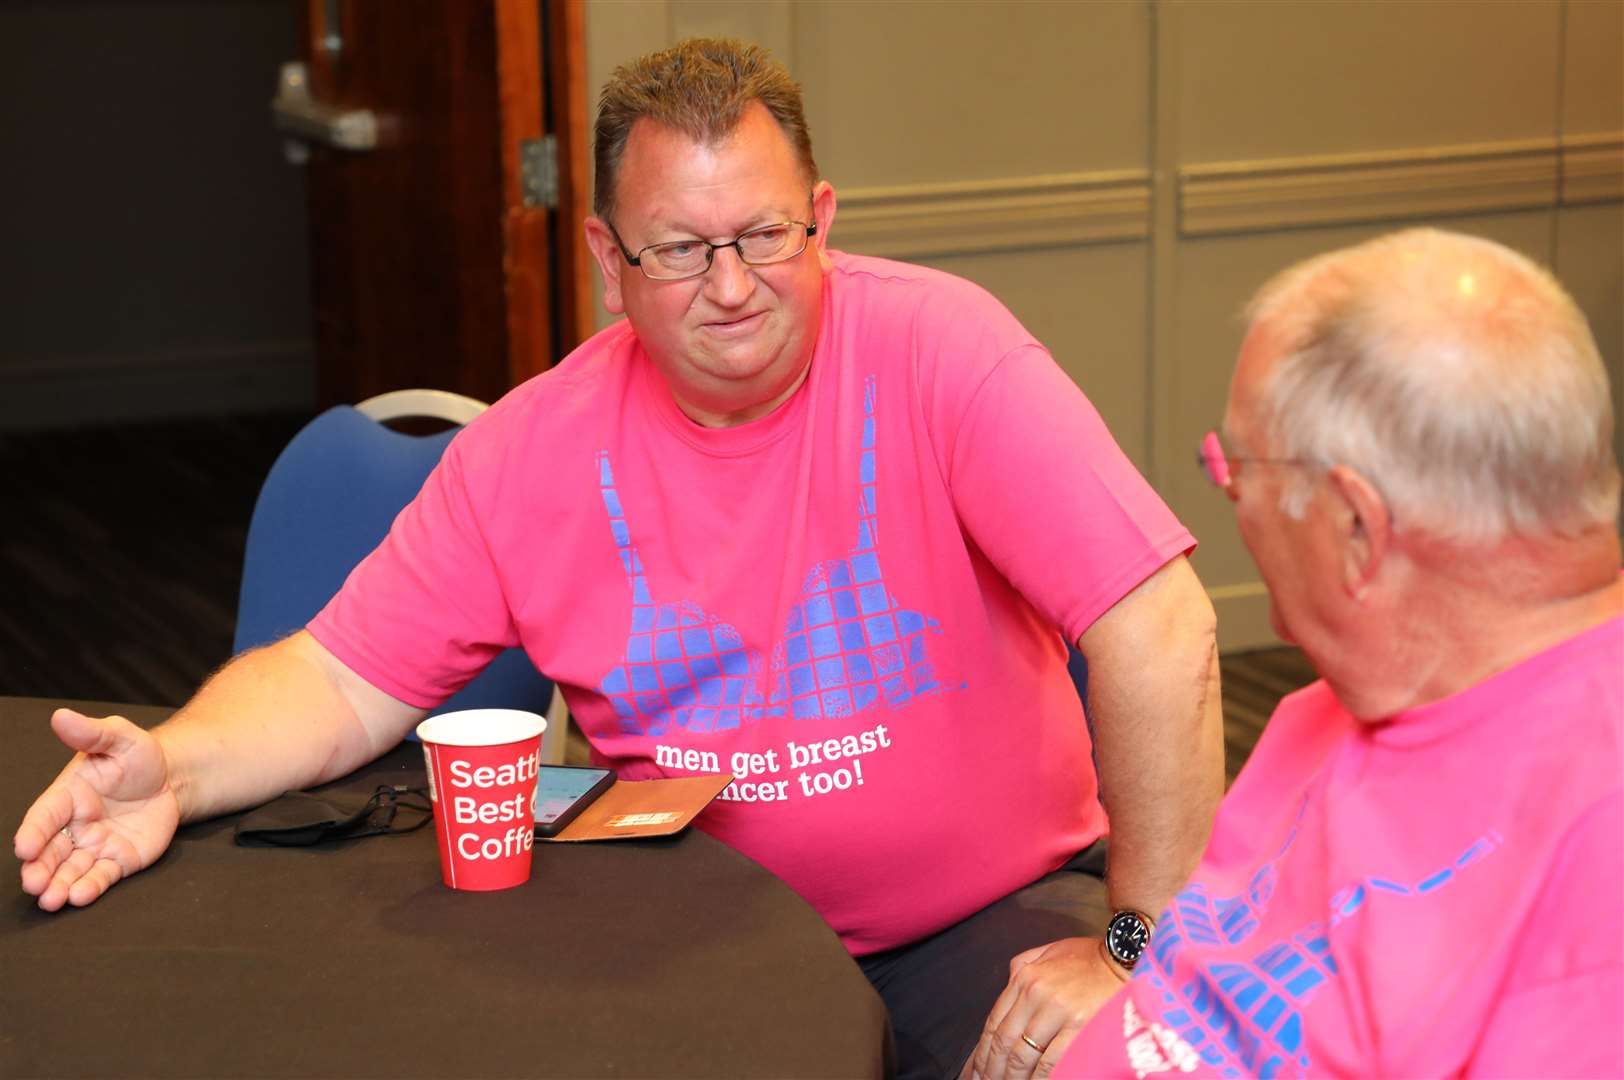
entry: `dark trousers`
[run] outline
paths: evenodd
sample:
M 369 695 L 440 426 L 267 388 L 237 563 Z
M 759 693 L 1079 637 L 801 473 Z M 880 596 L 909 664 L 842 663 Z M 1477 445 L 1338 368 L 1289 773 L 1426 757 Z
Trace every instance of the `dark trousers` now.
M 1106 846 L 1103 840 L 1082 851 L 1057 870 L 930 937 L 908 945 L 858 958 L 859 964 L 888 1007 L 893 1030 L 898 1080 L 956 1077 L 976 1045 L 993 1005 L 1008 983 L 1010 959 L 1023 951 L 1068 937 L 1102 936 L 1110 915 L 1104 880 Z

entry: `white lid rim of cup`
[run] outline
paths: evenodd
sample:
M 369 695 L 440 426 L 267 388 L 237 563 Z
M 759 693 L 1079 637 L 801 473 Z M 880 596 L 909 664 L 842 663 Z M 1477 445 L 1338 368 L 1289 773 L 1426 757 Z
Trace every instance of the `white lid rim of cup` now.
M 425 743 L 460 746 L 497 746 L 542 736 L 547 725 L 546 719 L 538 714 L 522 710 L 492 708 L 452 711 L 427 718 L 416 726 L 416 734 Z

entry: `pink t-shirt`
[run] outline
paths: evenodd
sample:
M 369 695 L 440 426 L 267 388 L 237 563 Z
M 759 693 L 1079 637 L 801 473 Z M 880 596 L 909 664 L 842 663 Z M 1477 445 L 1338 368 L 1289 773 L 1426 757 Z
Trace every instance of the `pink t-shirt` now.
M 801 893 L 859 955 L 912 941 L 946 926 L 1049 871 L 1104 832 L 1081 705 L 1065 671 L 1064 635 L 1074 641 L 1100 614 L 1193 541 L 1126 459 L 1078 388 L 1004 308 L 978 287 L 934 270 L 839 254 L 825 280 L 822 326 L 807 381 L 782 407 L 760 420 L 720 431 L 696 426 L 677 407 L 625 322 L 606 328 L 551 371 L 520 386 L 459 434 L 420 495 L 309 630 L 338 657 L 383 691 L 420 707 L 438 704 L 502 647 L 518 644 L 558 684 L 597 757 L 629 780 L 728 771 L 736 781 L 699 819 L 700 826 L 769 868 Z
M 1211 844 L 1192 880 L 1161 917 L 1134 979 L 1079 1033 L 1056 1076 L 1109 1077 L 1189 1072 L 1226 1076 L 1624 1076 L 1624 620 L 1615 618 L 1451 697 L 1368 726 L 1351 719 L 1322 681 L 1284 700 L 1220 809 Z

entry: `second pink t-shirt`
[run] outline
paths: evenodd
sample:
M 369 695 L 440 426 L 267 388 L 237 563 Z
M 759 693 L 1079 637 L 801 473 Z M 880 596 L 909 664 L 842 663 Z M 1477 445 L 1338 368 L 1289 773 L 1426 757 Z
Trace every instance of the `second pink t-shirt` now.
M 1221 806 L 1210 845 L 1190 883 L 1162 916 L 1131 983 L 1075 1038 L 1057 1077 L 1244 1076 L 1564 1077 L 1624 1075 L 1624 618 L 1616 617 L 1450 697 L 1373 724 L 1355 721 L 1322 681 L 1284 700 Z

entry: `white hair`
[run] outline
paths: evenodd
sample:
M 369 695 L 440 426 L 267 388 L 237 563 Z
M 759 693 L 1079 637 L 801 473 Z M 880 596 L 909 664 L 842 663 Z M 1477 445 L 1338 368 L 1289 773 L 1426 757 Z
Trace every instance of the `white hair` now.
M 1280 359 L 1265 376 L 1260 395 L 1260 420 L 1276 442 L 1271 454 L 1309 463 L 1286 488 L 1280 507 L 1301 518 L 1319 473 L 1339 463 L 1357 469 L 1384 495 L 1398 525 L 1465 543 L 1491 543 L 1511 535 L 1567 534 L 1617 520 L 1621 474 L 1612 448 L 1613 410 L 1605 371 L 1583 314 L 1552 276 L 1528 259 L 1492 241 L 1432 229 L 1413 229 L 1309 260 L 1282 273 L 1263 287 L 1247 309 L 1255 325 L 1266 325 L 1280 344 Z

